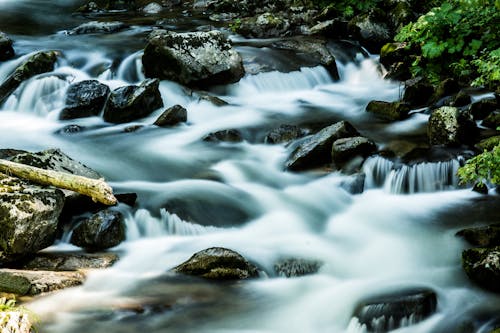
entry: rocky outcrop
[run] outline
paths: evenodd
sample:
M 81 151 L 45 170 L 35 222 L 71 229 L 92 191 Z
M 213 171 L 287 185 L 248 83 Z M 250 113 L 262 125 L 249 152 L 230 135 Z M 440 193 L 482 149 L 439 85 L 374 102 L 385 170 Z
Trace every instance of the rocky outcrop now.
M 269 132 L 264 139 L 264 143 L 273 144 L 286 143 L 304 136 L 304 131 L 300 128 L 298 126 L 283 124 Z
M 407 103 L 399 102 L 372 101 L 366 106 L 366 111 L 372 113 L 381 118 L 391 121 L 402 120 L 408 118 L 410 107 Z
M 435 91 L 433 85 L 421 77 L 416 78 L 412 79 L 405 82 L 405 89 L 402 101 L 414 108 L 422 107 L 428 105 Z
M 13 41 L 4 33 L 0 31 L 0 61 L 5 61 L 10 59 L 14 57 L 15 53 L 13 47 Z
M 486 226 L 471 228 L 464 229 L 459 231 L 456 235 L 462 237 L 469 243 L 474 246 L 483 247 L 487 247 L 500 246 L 500 224 L 494 224 Z
M 96 80 L 86 80 L 70 85 L 66 93 L 66 106 L 61 112 L 59 117 L 61 120 L 65 120 L 99 115 L 103 109 L 109 95 L 110 94 L 110 90 L 108 86 L 103 84 Z
M 323 129 L 314 135 L 307 138 L 301 142 L 291 154 L 285 164 L 285 167 L 290 170 L 298 171 L 322 166 L 331 162 L 331 151 L 333 142 L 342 138 L 358 136 L 359 134 L 351 124 L 345 121 L 341 121 Z
M 114 21 L 109 22 L 91 21 L 92 22 L 87 22 L 67 32 L 71 35 L 89 34 L 100 33 L 100 34 L 107 33 L 115 33 L 123 30 L 127 28 L 128 26 L 122 22 Z
M 321 261 L 296 258 L 289 258 L 287 259 L 283 259 L 276 262 L 273 267 L 275 272 L 278 276 L 290 278 L 291 277 L 298 277 L 317 273 L 322 265 Z
M 431 145 L 441 145 L 454 146 L 462 144 L 471 143 L 476 139 L 477 133 L 477 128 L 475 123 L 469 113 L 465 112 L 460 112 L 456 107 L 442 107 L 433 111 L 429 119 L 427 134 Z
M 24 261 L 17 263 L 15 268 L 19 269 L 28 270 L 61 271 L 73 271 L 93 269 L 101 269 L 111 267 L 119 258 L 117 254 L 113 253 L 91 253 L 69 252 L 40 252 Z
M 62 192 L 56 189 L 44 188 L 26 183 L 16 178 L 6 176 L 0 173 L 0 187 L 6 191 L 0 191 L 0 228 L 2 231 L 0 234 L 0 265 L 13 261 L 34 253 L 53 244 L 57 232 L 58 218 L 64 203 L 64 196 Z
M 231 280 L 253 278 L 258 277 L 258 269 L 252 264 L 247 261 L 243 256 L 232 250 L 219 247 L 214 247 L 195 253 L 189 260 L 174 268 L 175 272 L 191 275 L 198 276 L 209 279 L 218 280 Z
M 22 296 L 27 295 L 31 296 L 75 286 L 80 285 L 84 282 L 85 277 L 83 273 L 79 272 L 64 272 L 42 271 L 31 271 L 7 269 L 0 269 L 0 291 L 8 293 L 11 293 Z
M 108 122 L 113 123 L 124 123 L 139 119 L 147 116 L 157 109 L 163 106 L 163 103 L 159 89 L 159 80 L 155 79 L 147 79 L 138 86 L 132 85 L 118 88 L 112 92 L 104 108 L 103 119 Z
M 55 63 L 57 59 L 57 54 L 53 51 L 44 51 L 42 52 L 38 52 L 27 58 L 27 60 L 17 67 L 12 74 L 8 76 L 6 80 L 0 84 L 0 105 L 26 80 L 36 75 L 52 71 L 54 68 Z
M 154 123 L 154 125 L 162 127 L 174 126 L 182 122 L 187 122 L 187 110 L 180 105 L 174 105 L 163 112 L 160 116 Z
M 481 287 L 488 290 L 500 293 L 500 246 L 494 247 L 484 247 L 465 250 L 462 254 L 462 265 L 469 278 Z
M 218 31 L 181 33 L 176 33 L 163 30 L 157 30 L 150 35 L 142 60 L 146 77 L 155 77 L 175 81 L 190 87 L 202 87 L 237 82 L 244 74 L 242 59 L 222 33 Z
M 417 323 L 425 319 L 431 315 L 436 311 L 437 303 L 437 298 L 434 291 L 426 289 L 402 290 L 395 293 L 390 293 L 372 297 L 361 302 L 357 307 L 353 316 L 358 318 L 360 324 L 365 325 L 368 332 L 387 332 L 398 328 L 404 326 Z
M 365 158 L 374 153 L 377 149 L 376 144 L 371 140 L 367 138 L 360 136 L 343 138 L 337 140 L 333 143 L 331 152 L 332 156 L 333 165 L 339 170 L 345 168 L 353 159 L 357 157 L 361 157 L 362 159 L 359 164 L 360 165 Z M 352 169 L 352 166 L 346 169 Z
M 360 41 L 362 45 L 366 47 L 369 51 L 378 53 L 383 45 L 391 41 L 392 37 L 392 32 L 387 23 L 387 19 L 385 13 L 379 10 L 374 10 L 369 13 L 358 15 L 349 22 L 348 27 L 349 32 L 353 35 L 355 39 Z
M 70 242 L 74 245 L 81 247 L 89 251 L 98 251 L 107 249 L 118 245 L 125 240 L 125 225 L 123 216 L 119 212 L 107 209 L 99 212 L 93 215 L 89 218 L 80 222 L 73 230 Z

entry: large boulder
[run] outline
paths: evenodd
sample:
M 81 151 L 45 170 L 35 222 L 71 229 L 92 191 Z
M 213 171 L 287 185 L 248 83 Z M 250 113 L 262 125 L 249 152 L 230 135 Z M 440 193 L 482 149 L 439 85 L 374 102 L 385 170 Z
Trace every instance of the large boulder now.
M 464 229 L 457 232 L 457 236 L 462 237 L 473 246 L 486 247 L 500 246 L 500 224 L 494 224 L 486 226 L 471 228 Z
M 465 250 L 462 254 L 462 265 L 469 278 L 483 288 L 499 293 L 500 293 L 500 246 L 484 248 L 476 248 Z
M 0 84 L 0 105 L 26 80 L 36 75 L 52 71 L 54 68 L 55 63 L 57 59 L 57 53 L 53 51 L 41 51 L 43 52 L 38 52 L 32 55 L 25 61 L 15 69 L 13 73 L 9 75 L 5 81 Z
M 387 332 L 398 328 L 404 326 L 417 323 L 425 319 L 431 315 L 436 311 L 437 303 L 437 297 L 434 291 L 427 289 L 409 289 L 393 293 L 384 294 L 371 297 L 361 302 L 355 310 L 354 317 L 357 317 L 360 324 L 365 325 L 368 332 Z
M 108 122 L 115 123 L 126 123 L 147 116 L 157 109 L 163 106 L 163 103 L 159 89 L 159 80 L 155 79 L 147 79 L 138 86 L 132 85 L 118 88 L 112 92 L 104 108 L 103 119 Z
M 322 166 L 331 162 L 331 151 L 333 142 L 341 138 L 358 136 L 359 134 L 355 128 L 349 123 L 345 121 L 341 121 L 334 124 L 323 129 L 314 135 L 307 138 L 295 148 L 285 163 L 286 168 L 293 171 L 298 171 Z
M 28 184 L 18 179 L 4 175 L 0 173 L 0 189 L 6 189 L 0 192 L 0 266 L 4 264 L 21 258 L 52 245 L 56 237 L 59 215 L 63 207 L 64 201 L 64 194 L 60 191 L 56 189 L 46 188 Z
M 458 108 L 445 106 L 433 111 L 429 119 L 427 132 L 430 144 L 433 145 L 446 145 L 451 146 L 470 143 L 476 139 L 477 133 L 477 128 L 475 123 L 469 113 L 465 112 L 460 112 Z
M 372 52 L 379 52 L 383 45 L 391 41 L 392 37 L 392 33 L 390 28 L 387 24 L 387 18 L 384 12 L 380 10 L 374 10 L 371 12 L 366 14 L 362 14 L 355 17 L 349 22 L 348 27 L 349 31 L 356 39 L 360 41 L 363 46 L 367 47 L 368 50 Z
M 381 118 L 391 121 L 402 120 L 408 117 L 411 108 L 407 103 L 399 102 L 372 101 L 366 106 L 366 111 L 372 113 Z
M 109 86 L 102 84 L 96 80 L 87 80 L 71 84 L 66 93 L 66 106 L 61 112 L 59 118 L 63 120 L 94 116 L 97 116 L 103 109 L 110 92 Z
M 174 268 L 175 272 L 191 275 L 198 276 L 209 279 L 220 280 L 229 280 L 253 278 L 258 276 L 258 269 L 252 264 L 247 261 L 243 256 L 232 250 L 219 247 L 214 247 L 198 252 L 185 262 Z
M 13 46 L 13 41 L 4 33 L 0 31 L 0 61 L 5 61 L 10 59 L 14 57 L 15 53 L 12 44 Z
M 125 240 L 126 234 L 124 219 L 122 214 L 116 211 L 107 209 L 107 210 L 100 211 L 89 218 L 80 222 L 73 230 L 70 242 L 74 245 L 81 247 L 89 251 L 95 251 L 104 250 L 118 245 Z
M 142 60 L 146 77 L 155 77 L 175 81 L 191 87 L 205 87 L 211 85 L 224 84 L 236 82 L 244 75 L 244 70 L 241 57 L 221 32 L 217 31 L 181 33 L 176 33 L 164 30 L 157 30 L 150 35 Z
M 408 104 L 413 108 L 422 107 L 428 105 L 431 99 L 435 92 L 434 86 L 422 77 L 418 77 L 413 79 L 405 81 L 405 89 L 402 101 Z

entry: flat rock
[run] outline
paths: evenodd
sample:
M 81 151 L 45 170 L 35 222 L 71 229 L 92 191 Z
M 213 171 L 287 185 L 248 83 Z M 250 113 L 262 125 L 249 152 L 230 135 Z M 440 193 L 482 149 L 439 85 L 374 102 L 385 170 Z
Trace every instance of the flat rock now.
M 94 21 L 90 21 L 92 22 L 87 22 L 69 31 L 68 30 L 68 34 L 73 35 L 87 34 L 100 33 L 113 33 L 121 31 L 129 27 L 125 23 L 116 21 L 104 22 Z
M 22 262 L 19 268 L 25 270 L 65 271 L 74 271 L 90 269 L 99 269 L 111 267 L 114 263 L 118 261 L 119 257 L 116 253 L 92 253 L 70 252 L 39 252 L 34 256 Z
M 336 168 L 341 169 L 351 160 L 359 156 L 365 158 L 374 153 L 377 149 L 376 144 L 371 140 L 365 137 L 359 136 L 354 136 L 356 137 L 342 138 L 334 141 L 331 152 L 332 156 L 332 161 Z
M 84 282 L 85 278 L 84 274 L 80 272 L 63 272 L 41 271 L 33 271 L 6 269 L 0 269 L 0 291 L 4 292 L 13 293 L 17 295 L 29 295 L 31 296 L 75 286 L 80 285 Z

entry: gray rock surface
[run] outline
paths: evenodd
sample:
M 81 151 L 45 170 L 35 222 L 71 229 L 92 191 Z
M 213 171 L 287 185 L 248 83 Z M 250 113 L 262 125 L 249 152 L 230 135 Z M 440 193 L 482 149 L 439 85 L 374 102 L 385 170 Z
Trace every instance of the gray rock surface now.
M 41 271 L 31 271 L 7 269 L 0 269 L 0 292 L 13 293 L 17 295 L 28 295 L 32 296 L 40 294 L 70 287 L 80 285 L 84 282 L 85 278 L 84 274 L 80 272 L 63 272 Z
M 429 119 L 427 134 L 428 133 L 430 145 L 443 145 L 454 146 L 475 141 L 477 133 L 477 127 L 471 116 L 465 112 L 460 112 L 456 107 L 442 107 L 433 111 Z
M 65 120 L 99 115 L 99 114 L 103 109 L 110 92 L 110 88 L 96 80 L 86 80 L 70 85 L 66 94 L 66 106 L 61 112 L 59 117 L 61 120 Z
M 187 110 L 180 105 L 174 105 L 163 112 L 161 116 L 153 124 L 162 127 L 174 126 L 182 122 L 187 122 Z

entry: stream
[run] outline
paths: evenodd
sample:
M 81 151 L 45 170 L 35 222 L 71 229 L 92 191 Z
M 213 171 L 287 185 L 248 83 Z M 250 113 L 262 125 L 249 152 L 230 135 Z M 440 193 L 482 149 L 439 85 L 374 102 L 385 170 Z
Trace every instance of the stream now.
M 264 333 L 274 332 L 359 333 L 367 331 L 352 315 L 359 302 L 372 295 L 408 288 L 429 288 L 437 292 L 437 311 L 424 321 L 399 328 L 393 332 L 489 332 L 491 319 L 500 312 L 500 298 L 471 284 L 461 267 L 461 253 L 468 245 L 454 233 L 466 226 L 498 222 L 498 195 L 482 196 L 458 185 L 456 174 L 461 157 L 445 162 L 425 162 L 398 168 L 382 157 L 370 157 L 362 166 L 366 176 L 364 193 L 353 195 L 343 188 L 351 176 L 323 170 L 298 173 L 284 171 L 284 163 L 294 146 L 264 144 L 265 134 L 282 124 L 294 124 L 316 130 L 340 120 L 350 121 L 359 132 L 375 141 L 380 149 L 405 141 L 425 143 L 428 114 L 415 111 L 408 120 L 386 124 L 364 111 L 369 100 L 397 101 L 403 90 L 399 82 L 383 80 L 377 57 L 350 43 L 338 43 L 339 81 L 334 81 L 323 67 L 306 67 L 298 58 L 266 46 L 266 42 L 229 36 L 245 61 L 261 57 L 276 70 L 245 76 L 239 83 L 215 88 L 211 93 L 230 103 L 220 108 L 174 82 L 162 81 L 159 86 L 165 107 L 138 121 L 116 125 L 105 123 L 100 116 L 64 121 L 57 118 L 64 105 L 66 88 L 73 82 L 96 78 L 113 89 L 143 81 L 141 57 L 145 39 L 158 17 L 150 16 L 135 21 L 117 12 L 117 19 L 127 21 L 131 27 L 118 33 L 71 35 L 66 32 L 89 19 L 71 14 L 81 2 L 74 0 L 0 0 L 0 28 L 14 40 L 16 53 L 23 56 L 38 50 L 57 50 L 61 53 L 54 72 L 28 79 L 0 108 L 0 147 L 35 151 L 56 148 L 103 174 L 116 193 L 138 193 L 135 207 L 120 204 L 117 208 L 126 216 L 127 240 L 112 250 L 120 254 L 120 260 L 111 268 L 91 273 L 84 285 L 36 299 L 27 306 L 40 317 L 39 333 L 217 332 Z M 263 271 L 259 279 L 229 283 L 213 283 L 168 272 L 198 251 L 215 246 L 233 249 L 255 264 Z M 292 279 L 273 275 L 273 263 L 284 258 L 305 258 L 323 263 L 317 273 Z M 177 104 L 188 110 L 188 122 L 168 129 L 151 125 L 166 108 Z M 171 30 L 186 31 L 211 24 L 208 20 L 174 13 L 162 18 Z M 241 142 L 208 142 L 201 140 L 214 131 L 238 128 L 245 139 Z M 181 203 L 197 223 L 189 223 L 167 208 L 167 203 Z M 23 60 L 22 56 L 0 64 L 0 82 Z M 78 249 L 62 241 L 49 250 L 60 251 Z M 475 325 L 466 331 L 469 321 Z

